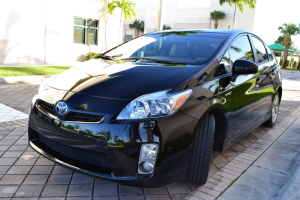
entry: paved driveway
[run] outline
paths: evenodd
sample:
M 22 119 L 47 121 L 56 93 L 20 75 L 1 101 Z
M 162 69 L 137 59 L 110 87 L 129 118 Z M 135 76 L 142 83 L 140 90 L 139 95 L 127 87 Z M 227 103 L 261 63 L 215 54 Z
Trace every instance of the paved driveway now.
M 300 73 L 283 72 L 284 82 L 284 88 L 278 121 L 279 124 L 273 129 L 268 129 L 263 127 L 259 127 L 233 145 L 232 147 L 221 153 L 217 152 L 213 152 L 211 165 L 208 183 L 204 186 L 199 187 L 187 184 L 181 181 L 158 188 L 139 188 L 123 186 L 113 182 L 106 181 L 81 174 L 55 164 L 40 156 L 31 149 L 27 144 L 27 117 L 30 107 L 31 99 L 38 89 L 38 85 L 31 84 L 17 85 L 0 85 L 0 180 L 0 199 L 78 199 L 82 200 L 89 199 L 117 199 L 148 199 L 214 199 L 230 185 L 249 165 L 269 147 L 291 122 L 290 117 L 300 105 L 300 91 L 299 87 Z M 277 133 L 270 136 L 272 131 Z

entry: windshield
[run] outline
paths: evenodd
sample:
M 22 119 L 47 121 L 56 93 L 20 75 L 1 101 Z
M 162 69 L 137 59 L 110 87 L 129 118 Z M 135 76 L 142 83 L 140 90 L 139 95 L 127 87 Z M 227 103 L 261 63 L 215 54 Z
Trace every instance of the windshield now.
M 169 32 L 164 32 L 148 34 L 137 38 L 123 44 L 117 47 L 102 55 L 108 57 L 113 58 L 119 60 L 130 60 L 143 62 L 147 62 L 147 60 L 153 62 L 178 63 L 189 64 L 203 64 L 207 62 L 221 46 L 229 34 L 217 33 L 212 33 L 197 31 L 171 31 Z

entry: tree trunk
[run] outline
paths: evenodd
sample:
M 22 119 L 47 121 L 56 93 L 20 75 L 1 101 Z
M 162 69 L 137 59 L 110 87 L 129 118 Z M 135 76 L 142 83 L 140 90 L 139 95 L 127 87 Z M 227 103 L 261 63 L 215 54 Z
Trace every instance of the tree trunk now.
M 120 25 L 119 30 L 118 43 L 117 45 L 121 44 L 123 42 L 120 42 L 121 29 L 122 25 L 123 15 L 123 13 L 121 9 L 121 14 Z
M 298 64 L 297 69 L 300 69 L 300 55 L 298 58 Z
M 287 68 L 286 64 L 287 64 L 286 60 L 287 62 L 288 51 L 289 47 L 287 46 L 285 47 L 284 56 L 283 64 L 282 68 Z
M 106 34 L 107 30 L 107 19 L 105 19 L 105 28 L 104 32 L 105 40 L 105 51 L 107 51 L 107 32 Z M 106 15 L 105 18 L 107 17 Z
M 290 37 L 287 35 L 285 39 L 286 39 L 286 45 L 284 54 L 283 67 L 283 68 L 287 68 L 288 67 L 287 64 L 288 51 L 290 47 Z
M 218 25 L 218 19 L 216 19 L 214 24 L 214 28 L 217 29 Z
M 233 29 L 236 29 L 236 8 L 237 6 L 235 2 L 234 16 L 233 23 Z

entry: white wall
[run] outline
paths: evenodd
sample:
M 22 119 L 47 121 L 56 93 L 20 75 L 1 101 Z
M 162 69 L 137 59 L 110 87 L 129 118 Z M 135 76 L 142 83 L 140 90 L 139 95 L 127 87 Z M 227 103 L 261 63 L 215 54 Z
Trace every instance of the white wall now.
M 221 6 L 219 3 L 219 0 L 164 0 L 163 24 L 170 26 L 173 30 L 188 29 L 205 29 L 214 28 L 214 21 L 210 20 L 210 12 L 215 10 L 222 11 L 226 14 L 225 19 L 219 20 L 219 24 L 218 29 L 228 29 L 228 27 L 233 28 L 233 21 L 234 7 L 226 3 Z M 159 0 L 133 0 L 136 4 L 137 19 L 145 21 L 145 33 L 151 32 L 156 30 L 157 17 L 158 11 Z M 254 22 L 254 18 L 256 10 L 254 9 L 250 9 L 248 5 L 245 5 L 245 9 L 243 14 L 241 11 L 237 10 L 237 18 L 236 29 L 244 29 L 248 30 L 253 31 Z M 124 21 L 124 30 L 129 28 L 129 22 Z
M 107 50 L 118 44 L 119 22 L 119 12 L 107 16 L 107 23 L 105 23 L 106 10 L 107 6 L 107 0 L 16 0 L 9 0 L 11 1 L 0 0 L 1 4 L 0 9 L 0 63 L 10 64 L 19 63 L 33 63 L 37 64 L 41 63 L 56 64 L 72 64 L 76 61 L 82 61 L 86 52 L 102 52 L 106 51 L 105 41 L 107 42 Z M 91 45 L 77 44 L 73 43 L 74 17 L 78 17 L 89 18 L 99 20 L 98 37 L 98 45 Z M 105 40 L 105 30 L 108 38 Z
M 210 0 L 164 0 L 163 24 L 170 26 L 173 30 L 186 29 L 198 29 L 209 28 L 209 14 Z M 136 7 L 137 19 L 145 21 L 145 29 L 144 33 L 148 33 L 156 30 L 157 17 L 158 13 L 159 0 L 134 0 Z M 128 26 L 131 22 L 124 21 L 124 29 L 128 29 Z
M 0 63 L 10 63 L 8 62 L 17 63 L 42 63 L 44 59 L 44 30 L 43 28 L 45 24 L 44 17 L 45 10 L 44 7 L 44 1 L 30 0 L 26 1 L 16 0 L 11 0 L 9 1 L 1 1 L 0 12 Z
M 211 12 L 215 10 L 224 12 L 226 14 L 225 19 L 221 20 L 219 20 L 219 24 L 218 29 L 227 29 L 230 25 L 230 29 L 234 28 L 233 27 L 234 8 L 234 4 L 232 7 L 228 3 L 224 3 L 222 6 L 219 4 L 219 0 L 211 0 L 211 4 L 210 11 Z M 253 31 L 254 22 L 254 18 L 256 10 L 257 9 L 250 9 L 248 5 L 244 5 L 244 11 L 243 13 L 237 9 L 236 20 L 236 29 L 245 29 L 251 31 Z M 213 26 L 214 22 L 212 20 L 212 24 L 211 28 L 213 28 Z

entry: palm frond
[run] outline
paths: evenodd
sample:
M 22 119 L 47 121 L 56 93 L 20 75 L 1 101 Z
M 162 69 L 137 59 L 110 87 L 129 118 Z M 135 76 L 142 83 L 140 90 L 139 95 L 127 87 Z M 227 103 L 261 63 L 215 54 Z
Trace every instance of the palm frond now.
M 109 14 L 113 14 L 113 13 L 116 8 L 120 8 L 122 13 L 124 14 L 124 18 L 129 21 L 130 20 L 133 18 L 135 19 L 136 17 L 136 13 L 134 7 L 137 5 L 133 2 L 128 0 L 114 0 L 108 4 L 108 12 Z
M 220 11 L 218 11 L 214 10 L 214 11 L 210 13 L 210 16 L 212 20 L 215 20 L 224 19 L 226 14 L 224 12 Z
M 130 24 L 129 25 L 130 28 L 135 29 L 139 31 L 144 32 L 144 21 L 140 20 L 136 20 L 134 21 Z
M 242 2 L 236 2 L 236 4 L 238 8 L 241 12 L 244 12 L 244 3 Z
M 256 1 L 258 0 L 219 0 L 220 5 L 224 5 L 222 4 L 227 3 L 231 6 L 233 5 L 237 5 L 237 6 L 241 12 L 244 12 L 244 4 L 247 4 L 250 8 L 254 9 L 256 4 Z
M 163 30 L 170 30 L 171 28 L 171 27 L 167 25 L 163 25 Z
M 227 3 L 231 6 L 232 6 L 232 5 L 234 1 L 235 0 L 219 0 L 220 5 L 224 5 L 222 4 Z

